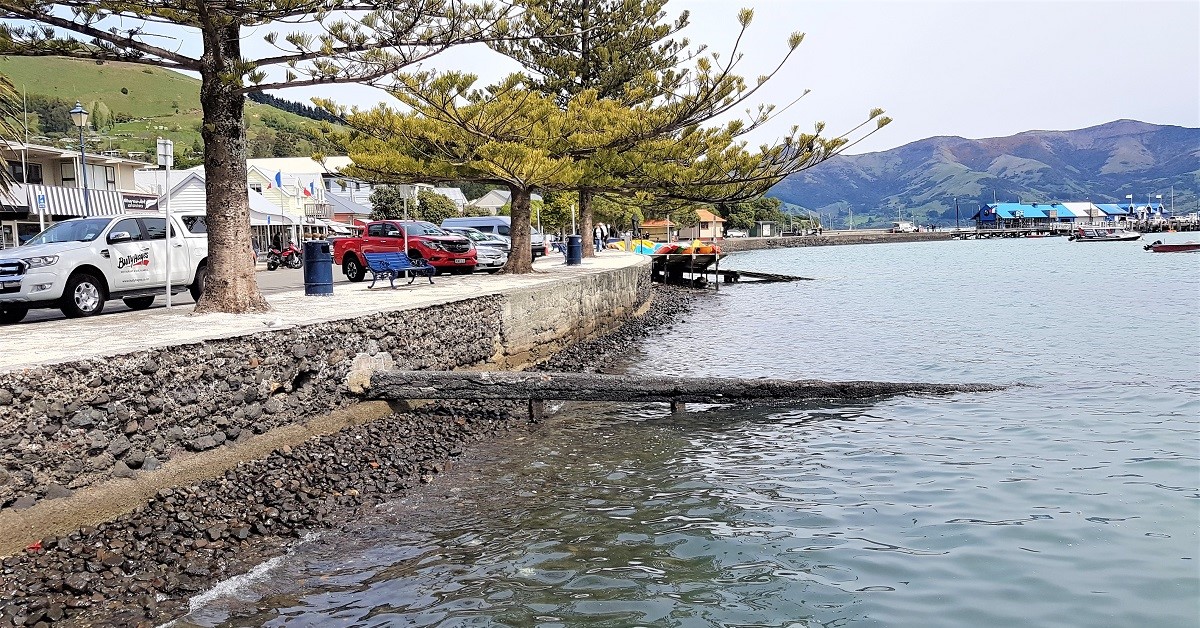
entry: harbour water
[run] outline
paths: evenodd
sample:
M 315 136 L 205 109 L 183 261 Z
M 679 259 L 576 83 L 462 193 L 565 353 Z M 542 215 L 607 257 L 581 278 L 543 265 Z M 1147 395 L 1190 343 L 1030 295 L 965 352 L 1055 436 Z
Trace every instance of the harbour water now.
M 201 599 L 178 625 L 512 626 L 1198 626 L 1200 616 L 1200 254 L 1149 254 L 1137 243 L 1079 244 L 1058 238 L 845 246 L 738 253 L 722 266 L 815 277 L 815 282 L 728 286 L 701 299 L 686 320 L 623 358 L 629 372 L 667 372 L 688 375 L 1002 383 L 1020 386 L 993 393 L 936 397 L 914 396 L 851 404 L 812 403 L 750 408 L 709 408 L 671 418 L 665 406 L 588 404 L 566 407 L 539 429 L 483 444 L 430 484 L 336 531 L 302 543 L 280 560 Z

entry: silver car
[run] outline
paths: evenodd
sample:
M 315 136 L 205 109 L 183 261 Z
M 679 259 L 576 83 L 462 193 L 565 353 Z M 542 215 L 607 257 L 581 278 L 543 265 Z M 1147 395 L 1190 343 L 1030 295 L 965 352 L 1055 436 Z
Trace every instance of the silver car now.
M 508 254 L 503 250 L 497 247 L 482 245 L 476 246 L 477 261 L 476 266 L 477 271 L 481 270 L 490 273 L 494 273 L 499 271 L 504 266 L 508 259 Z

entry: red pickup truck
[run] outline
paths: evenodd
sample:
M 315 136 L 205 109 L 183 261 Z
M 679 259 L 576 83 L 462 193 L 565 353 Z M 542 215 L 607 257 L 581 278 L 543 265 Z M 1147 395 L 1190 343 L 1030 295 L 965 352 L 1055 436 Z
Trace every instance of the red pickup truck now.
M 473 243 L 467 237 L 447 232 L 431 223 L 420 221 L 383 220 L 368 223 L 362 236 L 334 239 L 333 256 L 334 263 L 341 266 L 346 277 L 353 282 L 361 281 L 366 275 L 366 264 L 362 252 L 404 250 L 407 231 L 407 253 L 412 260 L 423 259 L 440 273 L 469 274 L 474 271 L 477 261 L 477 254 Z

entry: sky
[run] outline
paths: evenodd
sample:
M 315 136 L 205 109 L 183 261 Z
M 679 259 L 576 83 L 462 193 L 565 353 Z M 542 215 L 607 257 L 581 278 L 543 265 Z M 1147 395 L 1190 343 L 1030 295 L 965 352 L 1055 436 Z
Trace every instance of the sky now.
M 750 79 L 768 71 L 783 57 L 790 32 L 805 32 L 805 41 L 753 102 L 784 106 L 809 89 L 808 95 L 750 138 L 752 143 L 768 142 L 797 124 L 805 132 L 817 121 L 825 121 L 827 133 L 842 133 L 864 120 L 872 107 L 881 107 L 895 121 L 847 152 L 858 153 L 885 150 L 931 136 L 1000 137 L 1030 130 L 1075 130 L 1123 118 L 1200 128 L 1200 1 L 1041 1 L 949 0 L 928 2 L 840 0 L 671 0 L 665 8 L 671 17 L 686 9 L 692 14 L 685 36 L 728 58 L 738 31 L 736 17 L 739 7 L 754 9 L 754 19 L 741 46 L 740 74 Z M 485 80 L 495 80 L 519 66 L 484 49 L 463 48 L 435 57 L 426 67 L 470 70 Z M 392 99 L 373 88 L 339 86 L 334 93 L 299 89 L 280 91 L 279 96 L 299 101 L 315 95 L 330 96 L 347 105 L 366 107 Z

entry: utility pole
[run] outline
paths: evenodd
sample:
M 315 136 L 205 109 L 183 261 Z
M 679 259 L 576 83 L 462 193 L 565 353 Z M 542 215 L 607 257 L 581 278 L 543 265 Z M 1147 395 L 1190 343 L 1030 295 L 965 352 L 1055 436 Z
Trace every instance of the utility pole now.
M 956 229 L 959 229 L 961 227 L 960 222 L 960 212 L 957 197 L 954 198 L 955 203 L 956 217 Z

